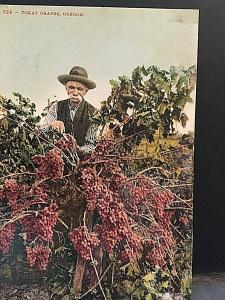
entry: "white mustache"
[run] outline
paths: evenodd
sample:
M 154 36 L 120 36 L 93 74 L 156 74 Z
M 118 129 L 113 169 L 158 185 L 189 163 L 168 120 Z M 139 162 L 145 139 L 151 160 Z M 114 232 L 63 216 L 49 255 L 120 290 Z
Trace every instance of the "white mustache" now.
M 73 95 L 72 92 L 69 96 L 71 100 L 72 99 L 82 100 L 82 96 L 78 95 Z

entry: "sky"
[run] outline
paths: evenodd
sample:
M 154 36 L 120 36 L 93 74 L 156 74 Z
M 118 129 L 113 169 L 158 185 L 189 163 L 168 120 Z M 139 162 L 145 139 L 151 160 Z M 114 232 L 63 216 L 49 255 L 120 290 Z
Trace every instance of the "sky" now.
M 139 65 L 149 66 L 156 65 L 161 68 L 167 69 L 172 65 L 184 67 L 189 67 L 197 64 L 198 30 L 198 10 L 134 8 L 102 8 L 42 6 L 8 6 L 0 5 L 0 94 L 7 97 L 11 97 L 13 92 L 19 92 L 25 97 L 29 97 L 37 106 L 37 112 L 40 113 L 47 104 L 47 99 L 54 100 L 66 99 L 66 94 L 64 86 L 58 82 L 57 77 L 61 74 L 68 74 L 71 68 L 76 65 L 87 68 L 89 76 L 97 85 L 96 89 L 87 91 L 86 99 L 96 107 L 100 107 L 100 102 L 104 100 L 110 95 L 111 87 L 109 83 L 109 79 L 116 79 L 122 75 L 131 76 L 132 70 Z M 189 116 L 189 129 L 194 129 L 194 118 L 195 104 L 188 104 L 186 110 Z

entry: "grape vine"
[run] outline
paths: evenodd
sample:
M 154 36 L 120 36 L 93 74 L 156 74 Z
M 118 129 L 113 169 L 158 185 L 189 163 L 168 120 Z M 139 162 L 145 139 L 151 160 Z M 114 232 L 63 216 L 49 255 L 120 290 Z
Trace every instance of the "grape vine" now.
M 14 250 L 18 238 L 24 247 L 24 255 L 29 266 L 45 272 L 54 262 L 54 257 L 61 251 L 73 256 L 73 267 L 70 271 L 76 273 L 77 264 L 91 268 L 92 273 L 84 272 L 84 276 L 96 277 L 97 281 L 87 292 L 93 291 L 92 287 L 99 286 L 104 297 L 101 281 L 107 286 L 111 279 L 110 292 L 114 293 L 113 278 L 125 278 L 125 274 L 121 275 L 120 270 L 136 266 L 137 272 L 130 271 L 126 278 L 130 279 L 131 273 L 135 273 L 134 280 L 137 289 L 143 287 L 143 277 L 149 274 L 160 277 L 165 271 L 170 288 L 160 287 L 162 291 L 173 291 L 182 289 L 181 277 L 187 280 L 183 272 L 185 263 L 190 263 L 190 259 L 185 256 L 186 242 L 190 244 L 191 236 L 191 191 L 186 187 L 187 180 L 191 187 L 191 168 L 188 174 L 179 163 L 175 166 L 174 161 L 191 160 L 192 144 L 186 146 L 187 135 L 179 144 L 179 150 L 172 146 L 155 158 L 151 158 L 148 162 L 135 160 L 133 154 L 134 149 L 144 138 L 152 143 L 157 136 L 166 137 L 174 133 L 174 121 L 182 122 L 182 127 L 186 125 L 187 117 L 183 112 L 184 105 L 191 100 L 190 94 L 194 87 L 195 67 L 178 71 L 172 67 L 168 73 L 153 66 L 147 69 L 139 67 L 133 71 L 132 78 L 120 77 L 118 81 L 112 81 L 112 94 L 102 105 L 98 115 L 94 117 L 92 121 L 109 128 L 107 134 L 101 136 L 94 151 L 81 158 L 77 144 L 74 138 L 68 134 L 50 137 L 39 133 L 35 126 L 39 119 L 34 117 L 34 107 L 28 99 L 16 94 L 20 104 L 18 108 L 10 99 L 5 102 L 6 116 L 0 123 L 0 135 L 6 137 L 3 149 L 0 185 L 0 254 L 4 255 Z M 152 283 L 147 283 L 144 289 L 150 293 Z M 63 236 L 63 245 L 57 245 L 59 235 Z M 24 154 L 19 158 L 19 143 Z M 28 113 L 20 107 L 29 106 Z M 114 294 L 116 300 L 123 296 Z M 111 278 L 107 273 L 111 271 Z

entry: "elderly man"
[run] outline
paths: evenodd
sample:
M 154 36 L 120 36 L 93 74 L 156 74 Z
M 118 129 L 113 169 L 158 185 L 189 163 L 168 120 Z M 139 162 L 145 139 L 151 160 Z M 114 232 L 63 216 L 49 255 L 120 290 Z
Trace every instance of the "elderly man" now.
M 88 78 L 88 72 L 83 68 L 78 66 L 74 66 L 71 70 L 69 74 L 65 74 L 58 76 L 59 82 L 63 84 L 69 97 L 67 99 L 59 101 L 55 103 L 51 106 L 47 115 L 44 121 L 43 130 L 46 131 L 53 129 L 58 131 L 61 133 L 68 133 L 72 135 L 76 140 L 78 145 L 81 152 L 86 153 L 90 152 L 94 147 L 95 142 L 96 128 L 90 125 L 90 117 L 95 113 L 96 109 L 89 103 L 84 99 L 84 97 L 89 89 L 92 89 L 96 87 L 96 85 L 93 81 Z

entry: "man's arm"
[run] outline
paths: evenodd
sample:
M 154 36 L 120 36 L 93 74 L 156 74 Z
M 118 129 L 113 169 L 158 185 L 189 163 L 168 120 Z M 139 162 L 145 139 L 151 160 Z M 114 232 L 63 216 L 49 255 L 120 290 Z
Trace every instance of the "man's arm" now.
M 92 152 L 95 148 L 97 144 L 97 142 L 99 135 L 99 128 L 96 124 L 92 124 L 88 129 L 86 134 L 85 141 L 85 145 L 80 147 L 79 146 L 80 150 L 81 151 L 86 154 Z
M 53 104 L 52 104 L 45 118 L 42 127 L 41 125 L 41 130 L 45 132 L 47 132 L 52 129 L 55 130 L 56 130 L 62 133 L 66 131 L 65 130 L 64 124 L 62 121 L 58 121 L 57 118 L 57 102 Z

